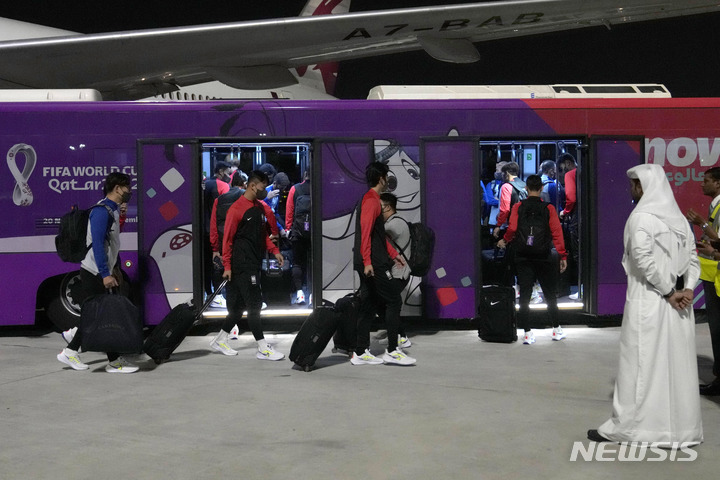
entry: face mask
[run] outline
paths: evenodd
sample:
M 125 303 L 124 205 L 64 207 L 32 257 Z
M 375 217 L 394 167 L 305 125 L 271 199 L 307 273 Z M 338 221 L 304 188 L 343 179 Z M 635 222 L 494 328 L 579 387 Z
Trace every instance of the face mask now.
M 122 195 L 120 204 L 121 203 L 128 203 L 132 196 L 132 193 L 130 192 L 124 192 Z
M 268 192 L 264 189 L 263 188 L 259 188 L 256 192 L 256 199 L 259 200 L 264 200 L 267 196 Z

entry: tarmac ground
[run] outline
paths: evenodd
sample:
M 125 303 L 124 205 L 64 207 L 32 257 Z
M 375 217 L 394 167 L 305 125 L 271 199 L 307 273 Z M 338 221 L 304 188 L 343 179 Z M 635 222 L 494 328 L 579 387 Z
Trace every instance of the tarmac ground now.
M 80 358 L 92 367 L 87 371 L 74 371 L 55 360 L 64 343 L 57 332 L 21 333 L 0 332 L 0 480 L 213 479 L 217 478 L 264 479 L 536 479 L 713 478 L 720 469 L 720 397 L 701 398 L 705 442 L 689 452 L 681 450 L 665 454 L 650 449 L 637 461 L 623 462 L 616 446 L 597 455 L 598 445 L 586 439 L 586 431 L 599 425 L 611 415 L 611 399 L 618 361 L 619 327 L 568 326 L 566 340 L 552 342 L 550 329 L 536 329 L 536 345 L 485 343 L 478 339 L 476 330 L 409 330 L 413 345 L 407 352 L 418 360 L 416 366 L 354 366 L 328 346 L 311 373 L 295 370 L 287 359 L 276 362 L 256 360 L 253 336 L 246 332 L 231 343 L 241 353 L 230 358 L 208 348 L 214 332 L 189 336 L 167 363 L 158 365 L 143 355 L 133 359 L 142 367 L 139 373 L 126 375 L 105 373 L 106 357 L 99 353 L 83 353 Z M 711 381 L 711 348 L 707 324 L 696 325 L 700 382 Z M 267 339 L 287 355 L 296 331 L 269 333 Z M 382 353 L 378 332 L 373 332 L 373 352 Z M 572 451 L 581 447 L 587 453 L 571 461 Z

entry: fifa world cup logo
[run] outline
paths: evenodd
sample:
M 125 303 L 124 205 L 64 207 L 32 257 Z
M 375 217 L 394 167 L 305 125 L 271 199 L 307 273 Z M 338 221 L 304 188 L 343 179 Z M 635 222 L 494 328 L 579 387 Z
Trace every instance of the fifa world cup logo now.
M 13 202 L 18 206 L 29 206 L 33 200 L 33 195 L 28 183 L 29 178 L 35 168 L 37 157 L 36 153 L 32 146 L 22 143 L 14 145 L 8 152 L 7 157 L 7 163 L 11 173 L 16 180 L 16 184 L 13 191 Z M 24 166 L 21 173 L 17 165 L 17 158 L 18 154 L 23 154 L 25 161 Z

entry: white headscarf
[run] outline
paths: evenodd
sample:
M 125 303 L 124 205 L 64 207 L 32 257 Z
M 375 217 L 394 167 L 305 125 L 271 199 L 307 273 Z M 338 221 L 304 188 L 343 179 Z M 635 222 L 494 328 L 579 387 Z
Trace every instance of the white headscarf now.
M 685 274 L 690 262 L 690 257 L 687 248 L 683 248 L 687 243 L 691 234 L 687 220 L 681 211 L 676 202 L 665 172 L 661 166 L 656 164 L 642 164 L 627 170 L 628 178 L 639 180 L 642 186 L 643 194 L 632 213 L 646 213 L 654 216 L 667 226 L 676 235 L 677 243 L 671 251 L 675 251 L 671 256 L 675 260 L 677 271 L 672 273 L 679 275 Z M 668 248 L 667 244 L 661 247 Z

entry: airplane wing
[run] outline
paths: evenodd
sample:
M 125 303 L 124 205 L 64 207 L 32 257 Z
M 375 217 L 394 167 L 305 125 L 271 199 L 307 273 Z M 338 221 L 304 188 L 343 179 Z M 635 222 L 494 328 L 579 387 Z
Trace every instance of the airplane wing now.
M 0 42 L 0 88 L 92 88 L 101 91 L 106 99 L 134 99 L 173 90 L 177 87 L 215 80 L 243 89 L 274 88 L 297 83 L 287 68 L 422 49 L 438 60 L 466 64 L 480 59 L 475 43 L 490 40 L 597 26 L 605 26 L 720 11 L 720 2 L 707 0 L 511 0 L 446 6 L 424 7 L 334 15 L 290 18 L 86 35 L 65 35 Z

